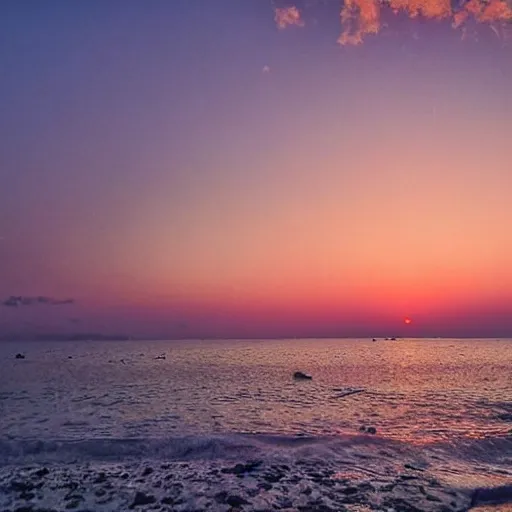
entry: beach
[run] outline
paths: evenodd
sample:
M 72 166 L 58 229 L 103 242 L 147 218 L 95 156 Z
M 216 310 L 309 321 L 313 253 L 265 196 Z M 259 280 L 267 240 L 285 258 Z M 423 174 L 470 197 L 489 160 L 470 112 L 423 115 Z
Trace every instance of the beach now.
M 83 510 L 114 511 L 127 509 L 193 511 L 205 510 L 220 511 L 237 510 L 260 511 L 282 510 L 291 511 L 372 511 L 376 510 L 417 511 L 466 511 L 470 501 L 470 496 L 442 486 L 430 476 L 406 469 L 399 475 L 372 474 L 363 469 L 358 471 L 348 463 L 345 467 L 314 459 L 304 459 L 292 465 L 251 461 L 234 464 L 198 461 L 184 463 L 180 462 L 156 464 L 152 461 L 131 465 L 108 464 L 91 466 L 76 464 L 65 466 L 6 468 L 0 472 L 0 484 L 2 488 L 1 509 L 18 511 L 57 510 Z
M 511 510 L 512 456 L 510 376 L 507 371 L 510 341 L 427 340 L 381 341 L 333 340 L 227 341 L 178 342 L 28 343 L 20 347 L 26 359 L 16 360 L 8 343 L 2 345 L 1 357 L 5 370 L 0 391 L 0 490 L 0 510 L 17 512 L 128 510 L 223 511 L 307 511 L 460 512 L 468 510 Z M 313 374 L 311 382 L 293 379 L 293 368 Z M 456 371 L 451 374 L 441 370 L 447 366 Z

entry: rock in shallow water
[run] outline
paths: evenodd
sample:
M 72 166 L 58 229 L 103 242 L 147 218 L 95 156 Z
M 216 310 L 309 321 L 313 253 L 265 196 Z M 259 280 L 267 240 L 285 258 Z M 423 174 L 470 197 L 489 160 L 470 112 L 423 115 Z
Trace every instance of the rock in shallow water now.
M 307 374 L 300 371 L 296 371 L 293 375 L 293 378 L 297 380 L 312 380 L 312 376 Z

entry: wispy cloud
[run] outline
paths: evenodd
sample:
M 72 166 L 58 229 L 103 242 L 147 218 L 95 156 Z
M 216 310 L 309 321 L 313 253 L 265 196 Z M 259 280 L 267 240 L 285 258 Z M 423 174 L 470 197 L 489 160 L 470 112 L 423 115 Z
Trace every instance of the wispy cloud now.
M 301 13 L 297 7 L 293 6 L 278 8 L 275 9 L 275 21 L 279 29 L 284 29 L 289 26 L 296 25 L 294 26 L 304 27 L 304 22 L 301 16 Z
M 452 7 L 451 0 L 346 0 L 342 3 L 339 13 L 342 29 L 338 41 L 341 45 L 352 44 L 361 44 L 366 36 L 379 33 L 381 26 L 381 12 L 387 9 L 397 14 L 404 13 L 411 19 L 419 17 L 435 20 L 451 19 L 453 28 L 460 28 L 465 33 L 466 25 L 471 22 L 487 24 L 499 36 L 505 32 L 506 26 L 512 22 L 512 0 L 468 0 L 459 3 L 457 7 Z M 275 20 L 278 28 L 284 29 L 291 25 L 305 26 L 301 13 L 296 6 L 275 9 Z
M 33 305 L 50 305 L 54 306 L 72 304 L 76 301 L 70 298 L 66 299 L 58 299 L 50 297 L 42 296 L 33 297 L 25 296 L 16 296 L 12 295 L 2 301 L 2 305 L 8 307 L 32 306 Z

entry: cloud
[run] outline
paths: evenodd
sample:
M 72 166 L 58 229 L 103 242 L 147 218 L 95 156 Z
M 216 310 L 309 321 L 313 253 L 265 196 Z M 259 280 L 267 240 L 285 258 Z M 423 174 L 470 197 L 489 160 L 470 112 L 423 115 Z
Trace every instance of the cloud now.
M 382 27 L 381 14 L 384 10 L 390 10 L 396 14 L 404 13 L 411 19 L 421 17 L 425 19 L 436 20 L 450 19 L 454 28 L 462 30 L 464 36 L 466 29 L 466 24 L 473 22 L 487 24 L 499 36 L 505 31 L 505 27 L 512 22 L 512 0 L 468 0 L 460 2 L 457 7 L 452 7 L 452 0 L 345 0 L 339 12 L 342 30 L 337 42 L 342 45 L 354 45 L 361 44 L 366 36 L 377 34 Z M 275 9 L 275 20 L 278 28 L 284 29 L 291 25 L 304 26 L 301 13 L 296 6 Z
M 275 21 L 279 29 L 284 29 L 291 25 L 302 27 L 304 26 L 304 22 L 302 19 L 301 14 L 298 8 L 294 6 L 289 6 L 291 7 L 275 8 Z
M 380 3 L 375 0 L 346 0 L 340 14 L 341 18 L 341 22 L 344 29 L 337 41 L 341 44 L 362 44 L 363 36 L 367 34 L 376 34 L 380 29 Z
M 48 305 L 55 305 L 53 306 L 71 304 L 75 303 L 74 299 L 56 299 L 51 297 L 41 296 L 34 297 L 24 296 L 10 296 L 4 300 L 1 304 L 7 307 L 11 307 L 28 306 L 41 304 Z

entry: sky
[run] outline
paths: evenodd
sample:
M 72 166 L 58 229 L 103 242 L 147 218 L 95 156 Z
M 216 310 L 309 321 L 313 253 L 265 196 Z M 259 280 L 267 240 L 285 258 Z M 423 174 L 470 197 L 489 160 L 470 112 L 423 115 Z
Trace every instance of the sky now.
M 441 0 L 393 0 L 384 6 L 376 0 L 298 0 L 294 3 L 277 0 L 90 0 L 86 2 L 3 0 L 0 11 L 0 333 L 97 332 L 153 337 L 450 336 L 512 336 L 512 7 L 503 0 L 474 0 L 454 6 Z

